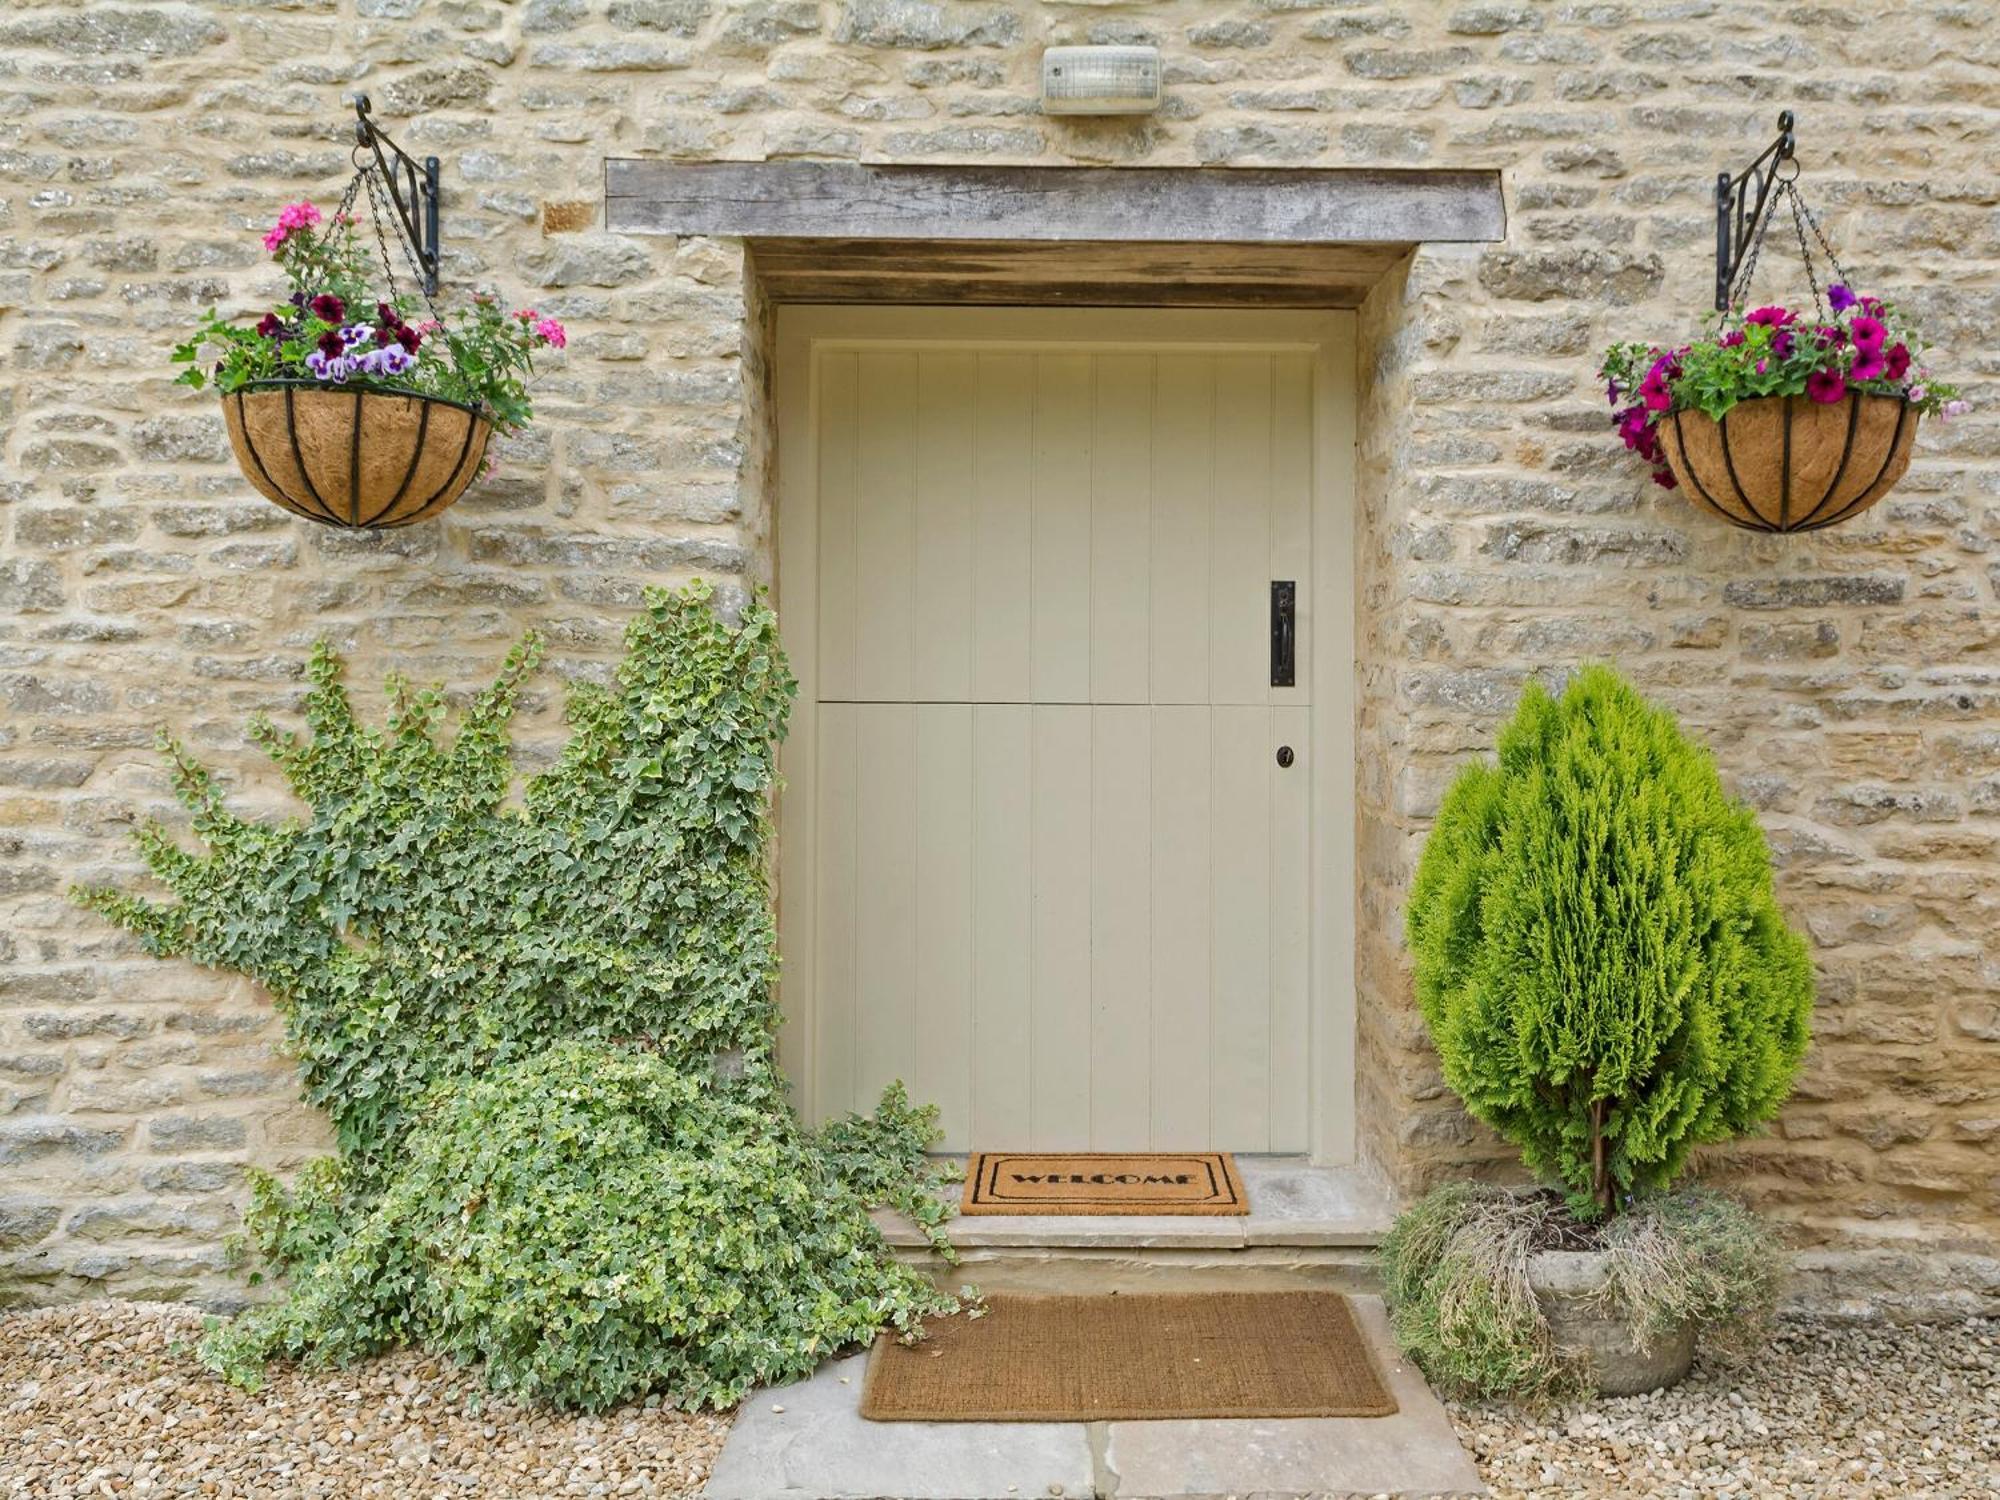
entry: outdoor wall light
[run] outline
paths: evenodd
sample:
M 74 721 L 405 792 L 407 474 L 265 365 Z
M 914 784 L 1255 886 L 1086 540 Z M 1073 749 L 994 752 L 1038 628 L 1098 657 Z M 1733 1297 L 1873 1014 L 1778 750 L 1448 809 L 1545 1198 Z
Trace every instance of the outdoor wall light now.
M 1046 48 L 1042 61 L 1042 110 L 1047 115 L 1118 115 L 1151 113 L 1161 103 L 1161 73 L 1159 49 L 1150 45 L 1107 46 L 1063 46 Z

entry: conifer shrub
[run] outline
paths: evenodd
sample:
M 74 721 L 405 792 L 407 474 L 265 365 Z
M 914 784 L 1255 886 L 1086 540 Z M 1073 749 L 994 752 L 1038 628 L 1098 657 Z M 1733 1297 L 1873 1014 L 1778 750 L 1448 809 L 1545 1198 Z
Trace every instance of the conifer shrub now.
M 1750 809 L 1727 797 L 1710 756 L 1610 668 L 1585 669 L 1556 700 L 1532 682 L 1498 740 L 1498 763 L 1468 766 L 1446 794 L 1418 867 L 1407 912 L 1417 996 L 1448 1082 L 1470 1111 L 1519 1148 L 1530 1171 L 1564 1192 L 1579 1218 L 1602 1218 L 1632 1197 L 1671 1186 L 1698 1146 L 1748 1133 L 1773 1116 L 1793 1085 L 1807 1045 L 1814 977 L 1804 941 L 1787 927 L 1774 898 L 1768 850 Z
M 891 1257 L 867 1210 L 886 1202 L 916 1218 L 948 1254 L 925 1153 L 936 1119 L 891 1088 L 877 1114 L 807 1131 L 792 1113 L 775 1059 L 775 940 L 766 871 L 773 763 L 793 691 L 770 611 L 755 602 L 728 626 L 697 586 L 649 593 L 611 687 L 571 686 L 568 742 L 556 764 L 517 787 L 507 727 L 541 644 L 530 636 L 445 737 L 443 696 L 393 681 L 386 728 L 360 723 L 324 644 L 311 656 L 304 736 L 252 726 L 309 812 L 285 823 L 235 817 L 210 774 L 172 740 L 163 742 L 204 852 L 188 852 L 158 823 L 138 834 L 145 860 L 174 901 L 96 887 L 78 898 L 136 933 L 152 951 L 254 976 L 274 997 L 309 1100 L 329 1112 L 339 1149 L 286 1184 L 255 1174 L 248 1235 L 268 1265 L 289 1277 L 285 1296 L 209 1331 L 202 1357 L 233 1380 L 254 1386 L 267 1359 L 337 1364 L 412 1341 L 480 1366 L 493 1388 L 591 1410 L 653 1392 L 680 1406 L 729 1405 L 755 1383 L 794 1378 L 885 1324 L 907 1328 L 950 1302 Z
M 1499 738 L 1497 763 L 1468 766 L 1448 791 L 1419 864 L 1407 913 L 1418 998 L 1448 1083 L 1471 1111 L 1517 1147 L 1542 1188 L 1444 1185 L 1402 1213 L 1381 1251 L 1395 1334 L 1431 1378 L 1458 1392 L 1540 1399 L 1578 1394 L 1590 1383 L 1582 1352 L 1558 1346 L 1530 1279 L 1530 1259 L 1540 1251 L 1591 1250 L 1603 1255 L 1603 1301 L 1642 1349 L 1689 1326 L 1724 1357 L 1753 1347 L 1776 1302 L 1782 1256 L 1770 1230 L 1744 1205 L 1704 1189 L 1675 1186 L 1696 1147 L 1751 1132 L 1774 1115 L 1793 1085 L 1807 1045 L 1814 977 L 1804 941 L 1785 926 L 1774 896 L 1768 851 L 1750 810 L 1727 797 L 1710 756 L 1612 670 L 1596 666 L 1577 675 L 1558 700 L 1532 683 Z

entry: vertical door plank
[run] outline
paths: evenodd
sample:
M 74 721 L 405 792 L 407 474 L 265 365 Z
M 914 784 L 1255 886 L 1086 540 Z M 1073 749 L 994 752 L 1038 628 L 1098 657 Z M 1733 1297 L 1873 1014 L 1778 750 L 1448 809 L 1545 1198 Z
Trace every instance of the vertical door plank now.
M 1153 357 L 1118 354 L 1096 358 L 1090 481 L 1091 509 L 1091 702 L 1141 704 L 1150 698 L 1151 611 L 1150 556 L 1151 552 Z
M 823 703 L 818 716 L 819 761 L 816 780 L 817 862 L 816 881 L 818 950 L 815 961 L 817 1028 L 815 1095 L 824 1114 L 833 1115 L 850 1106 L 854 1093 L 856 949 L 857 827 L 856 707 L 849 703 Z
M 1158 356 L 1153 423 L 1154 474 L 1151 539 L 1152 702 L 1194 704 L 1209 702 L 1211 511 L 1214 422 L 1214 359 L 1208 355 L 1176 353 Z
M 1032 808 L 1031 797 L 1032 710 L 1024 704 L 980 704 L 974 707 L 974 942 L 975 948 L 973 1137 L 985 1149 L 1022 1149 L 1030 1139 L 1032 1030 L 1030 1001 Z
M 1271 951 L 1271 903 L 1296 898 L 1272 888 L 1270 772 L 1276 772 L 1269 708 L 1219 705 L 1213 712 L 1210 895 L 1212 919 L 1211 978 L 1208 1030 L 1211 1104 L 1210 1144 L 1223 1150 L 1268 1151 Z
M 1034 476 L 1032 481 L 1031 696 L 1038 703 L 1087 703 L 1090 697 L 1092 520 L 1089 483 L 1092 422 L 1092 358 L 1085 353 L 1049 353 L 1036 356 Z
M 916 706 L 917 764 L 914 792 L 917 833 L 916 900 L 916 1065 L 908 1081 L 914 1101 L 938 1105 L 945 1150 L 966 1150 L 976 1145 L 971 1128 L 974 961 L 973 707 L 963 704 L 923 704 Z
M 856 920 L 856 1047 L 854 1107 L 870 1108 L 888 1083 L 913 1077 L 916 1058 L 916 825 L 911 790 L 916 780 L 915 708 L 907 703 L 871 703 L 856 706 Z
M 982 353 L 978 358 L 976 433 L 972 456 L 975 481 L 974 626 L 974 700 L 981 702 L 1027 702 L 1030 696 L 1031 520 L 1034 437 L 1034 356 Z
M 1269 1049 L 1270 1151 L 1300 1153 L 1311 1148 L 1309 1114 L 1310 1083 L 1309 940 L 1312 878 L 1309 811 L 1313 778 L 1326 770 L 1315 765 L 1308 707 L 1281 706 L 1271 711 L 1273 741 L 1293 747 L 1294 765 L 1270 772 Z
M 855 558 L 858 442 L 857 419 L 858 355 L 846 352 L 826 352 L 818 355 L 818 603 L 817 616 L 818 690 L 823 700 L 849 700 L 855 697 L 857 583 Z
M 1209 1140 L 1210 867 L 1211 709 L 1198 706 L 1164 706 L 1153 709 L 1152 804 L 1152 1047 L 1151 1145 L 1160 1150 L 1190 1149 Z
M 915 624 L 912 696 L 920 702 L 969 701 L 972 696 L 974 477 L 967 458 L 974 446 L 977 357 L 971 353 L 929 352 L 919 355 L 917 393 Z
M 863 700 L 901 702 L 910 700 L 915 632 L 916 354 L 868 350 L 859 355 L 857 502 L 856 507 L 857 651 L 856 697 Z
M 1270 510 L 1270 578 L 1292 578 L 1298 580 L 1297 607 L 1296 687 L 1270 690 L 1270 702 L 1292 705 L 1310 704 L 1314 637 L 1311 521 L 1314 479 L 1313 466 L 1312 365 L 1305 353 L 1281 353 L 1274 357 Z
M 1091 711 L 1088 705 L 1052 704 L 1033 708 L 1033 790 L 1032 794 L 1033 946 L 1031 975 L 1033 1071 L 1031 1141 L 1037 1149 L 1083 1149 L 1090 1139 L 1091 826 L 1090 801 L 1092 792 Z
M 1091 1148 L 1101 1150 L 1144 1150 L 1151 1139 L 1152 811 L 1152 709 L 1142 704 L 1093 708 L 1091 842 Z
M 1212 533 L 1211 700 L 1217 704 L 1261 704 L 1270 701 L 1269 585 L 1271 580 L 1272 364 L 1270 355 L 1231 354 L 1215 358 L 1215 483 Z

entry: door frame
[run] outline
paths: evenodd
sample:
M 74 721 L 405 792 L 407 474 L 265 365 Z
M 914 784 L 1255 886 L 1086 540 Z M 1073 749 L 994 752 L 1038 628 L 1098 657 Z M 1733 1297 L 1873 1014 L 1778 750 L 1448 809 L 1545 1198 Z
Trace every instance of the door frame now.
M 773 381 L 776 427 L 774 596 L 798 693 L 780 758 L 776 882 L 783 975 L 779 981 L 780 1051 L 797 1105 L 809 1120 L 818 1118 L 814 1073 L 818 1019 L 813 988 L 815 821 L 813 774 L 817 752 L 818 416 L 812 366 L 816 350 L 830 346 L 902 347 L 1036 344 L 1202 351 L 1292 349 L 1313 355 L 1312 578 L 1299 603 L 1311 640 L 1312 736 L 1309 849 L 1308 1111 L 1311 1160 L 1344 1166 L 1356 1161 L 1355 1080 L 1356 950 L 1356 427 L 1357 419 L 1356 316 L 1352 311 L 881 306 L 784 304 L 777 307 Z

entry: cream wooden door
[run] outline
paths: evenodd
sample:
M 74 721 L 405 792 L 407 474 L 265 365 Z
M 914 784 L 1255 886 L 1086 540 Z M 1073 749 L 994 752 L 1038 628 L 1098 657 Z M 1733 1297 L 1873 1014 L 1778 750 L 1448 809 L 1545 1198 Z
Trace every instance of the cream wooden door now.
M 803 1060 L 816 1117 L 871 1107 L 891 1080 L 941 1108 L 946 1147 L 1308 1150 L 1312 632 L 1313 356 L 1297 347 L 862 342 L 814 344 L 810 357 L 816 545 L 782 569 L 812 568 L 812 743 L 789 752 L 787 775 L 811 787 L 809 846 L 782 899 L 789 914 L 810 902 L 810 921 L 786 920 L 787 987 L 809 975 L 812 1022 Z M 1273 686 L 1272 581 L 1299 585 L 1295 686 Z

